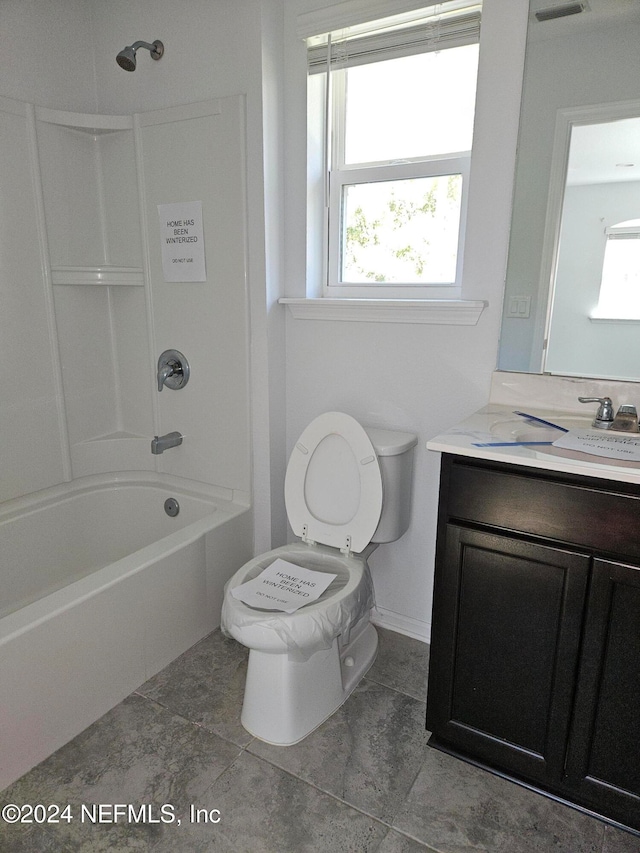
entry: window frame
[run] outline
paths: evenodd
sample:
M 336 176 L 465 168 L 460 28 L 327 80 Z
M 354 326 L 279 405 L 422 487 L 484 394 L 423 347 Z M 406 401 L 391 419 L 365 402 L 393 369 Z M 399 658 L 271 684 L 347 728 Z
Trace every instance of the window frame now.
M 404 163 L 390 163 L 332 169 L 329 178 L 328 243 L 328 261 L 323 290 L 325 296 L 355 298 L 368 295 L 384 298 L 458 298 L 461 293 L 470 161 L 470 153 L 466 155 L 449 155 L 445 157 L 414 160 Z M 420 284 L 394 283 L 377 284 L 363 283 L 345 283 L 339 279 L 342 257 L 342 207 L 344 186 L 358 184 L 450 175 L 460 175 L 462 184 L 456 260 L 456 273 L 454 281 L 446 284 L 425 282 Z
M 320 111 L 317 85 L 308 101 L 308 127 L 313 129 L 314 144 L 309 147 L 308 220 L 310 227 L 307 238 L 307 274 L 311 290 L 326 298 L 404 299 L 409 300 L 440 299 L 460 299 L 462 295 L 463 260 L 466 232 L 471 151 L 446 152 L 441 155 L 410 158 L 396 161 L 350 164 L 344 163 L 346 100 L 346 67 L 335 67 L 328 54 L 325 71 L 308 75 L 308 82 L 314 75 L 322 79 L 324 109 Z M 452 175 L 461 175 L 461 197 L 455 280 L 450 283 L 343 283 L 340 279 L 342 236 L 342 210 L 343 186 L 352 184 Z M 460 41 L 445 42 L 440 49 L 444 50 L 467 44 L 479 44 L 479 38 L 465 38 Z M 413 55 L 426 51 L 422 49 L 404 50 L 397 55 Z M 320 175 L 317 161 L 320 151 L 323 161 Z M 323 214 L 319 213 L 319 196 L 323 197 Z M 319 254 L 321 258 L 321 272 L 316 268 Z M 358 61 L 359 65 L 369 63 Z

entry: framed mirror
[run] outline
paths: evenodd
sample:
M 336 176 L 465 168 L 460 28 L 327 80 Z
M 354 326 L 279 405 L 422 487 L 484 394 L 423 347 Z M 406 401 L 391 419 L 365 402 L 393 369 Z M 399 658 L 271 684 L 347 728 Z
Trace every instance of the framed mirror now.
M 640 229 L 634 223 L 640 220 L 640 5 L 639 0 L 587 0 L 572 3 L 531 0 L 508 267 L 498 369 L 640 380 L 640 312 L 633 308 L 635 289 L 640 287 L 640 276 L 633 257 L 640 259 Z M 616 259 L 619 270 L 624 256 L 626 267 L 622 282 L 610 288 Z

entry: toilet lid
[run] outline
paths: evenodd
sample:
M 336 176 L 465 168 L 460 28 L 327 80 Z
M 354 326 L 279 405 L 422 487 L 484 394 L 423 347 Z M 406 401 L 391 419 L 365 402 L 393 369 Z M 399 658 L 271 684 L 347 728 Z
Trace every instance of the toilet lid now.
M 285 503 L 290 523 L 295 535 L 329 546 L 361 552 L 371 540 L 379 521 L 382 508 L 382 478 L 375 450 L 364 428 L 354 418 L 342 413 L 330 412 L 319 416 L 303 431 L 292 452 L 285 477 Z

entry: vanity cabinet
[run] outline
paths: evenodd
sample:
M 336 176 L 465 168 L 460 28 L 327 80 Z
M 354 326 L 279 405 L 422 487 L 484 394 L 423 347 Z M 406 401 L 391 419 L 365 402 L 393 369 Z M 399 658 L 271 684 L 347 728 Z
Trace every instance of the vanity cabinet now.
M 427 716 L 432 745 L 640 831 L 640 486 L 443 454 L 442 465 Z

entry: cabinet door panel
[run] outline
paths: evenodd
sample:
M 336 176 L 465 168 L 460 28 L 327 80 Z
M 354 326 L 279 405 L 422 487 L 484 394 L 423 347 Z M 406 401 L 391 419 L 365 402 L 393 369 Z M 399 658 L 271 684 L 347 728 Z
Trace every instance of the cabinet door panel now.
M 594 809 L 601 810 L 606 803 L 608 813 L 640 830 L 640 568 L 596 559 L 594 564 L 576 701 L 576 710 L 571 733 L 567 765 L 567 780 Z
M 479 760 L 498 766 L 507 766 L 534 781 L 552 781 L 561 779 L 579 645 L 580 630 L 589 564 L 588 558 L 571 552 L 447 524 L 445 546 L 439 550 L 432 636 L 432 666 L 429 685 L 427 725 L 437 738 Z

